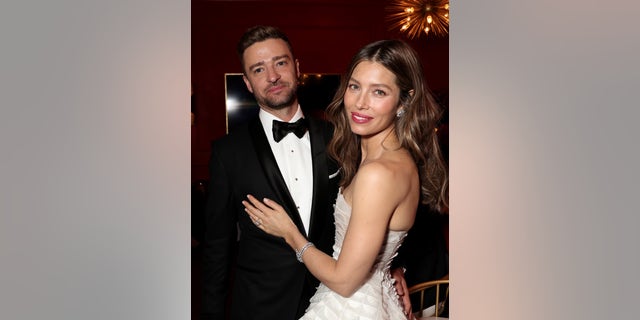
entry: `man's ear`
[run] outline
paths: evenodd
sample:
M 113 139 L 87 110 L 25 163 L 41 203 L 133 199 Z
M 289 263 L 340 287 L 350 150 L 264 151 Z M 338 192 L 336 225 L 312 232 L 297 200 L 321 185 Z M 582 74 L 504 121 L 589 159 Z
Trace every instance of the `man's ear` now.
M 253 90 L 251 85 L 248 79 L 244 73 L 243 75 L 243 80 L 249 92 L 253 93 Z

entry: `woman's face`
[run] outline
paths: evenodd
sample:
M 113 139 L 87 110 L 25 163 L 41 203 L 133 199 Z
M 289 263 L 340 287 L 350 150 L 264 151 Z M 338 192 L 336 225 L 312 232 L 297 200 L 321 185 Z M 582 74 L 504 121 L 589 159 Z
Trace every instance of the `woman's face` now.
M 344 96 L 344 100 L 345 112 L 348 118 L 352 132 L 366 138 L 374 136 L 382 132 L 386 132 L 392 129 L 394 123 L 399 102 L 400 90 L 396 83 L 396 76 L 386 68 L 377 62 L 363 61 L 356 66 L 348 83 Z

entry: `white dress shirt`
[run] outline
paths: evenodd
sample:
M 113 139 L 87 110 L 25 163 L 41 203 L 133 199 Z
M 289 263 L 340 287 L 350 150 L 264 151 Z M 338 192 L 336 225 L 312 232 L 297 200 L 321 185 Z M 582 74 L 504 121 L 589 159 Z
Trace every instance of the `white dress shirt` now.
M 280 171 L 284 179 L 288 189 L 295 203 L 303 223 L 305 230 L 308 235 L 309 229 L 313 191 L 313 174 L 311 150 L 309 132 L 307 131 L 303 137 L 299 138 L 293 133 L 289 133 L 280 142 L 275 142 L 272 131 L 273 124 L 273 120 L 283 121 L 271 114 L 261 109 L 259 112 L 259 117 Z M 297 112 L 289 122 L 294 122 L 303 117 L 302 111 L 298 105 Z

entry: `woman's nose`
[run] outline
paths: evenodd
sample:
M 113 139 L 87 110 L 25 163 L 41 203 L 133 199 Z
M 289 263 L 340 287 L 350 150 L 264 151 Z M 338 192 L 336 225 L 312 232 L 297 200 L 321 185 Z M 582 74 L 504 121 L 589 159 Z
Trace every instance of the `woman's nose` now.
M 366 100 L 366 96 L 362 94 L 358 94 L 356 98 L 356 104 L 355 104 L 357 109 L 366 109 L 368 108 L 368 104 Z

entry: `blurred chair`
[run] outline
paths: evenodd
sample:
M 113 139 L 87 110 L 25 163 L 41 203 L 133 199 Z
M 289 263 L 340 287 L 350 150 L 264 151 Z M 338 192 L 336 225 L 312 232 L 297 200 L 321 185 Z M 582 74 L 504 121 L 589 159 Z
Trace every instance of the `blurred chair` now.
M 415 295 L 419 296 L 419 308 L 417 312 L 414 312 L 414 316 L 418 319 L 427 319 L 430 317 L 438 317 L 443 314 L 443 312 L 447 306 L 449 291 L 449 274 L 440 279 L 419 283 L 408 288 L 410 295 Z M 435 288 L 435 296 L 432 291 L 431 288 Z M 431 291 L 431 294 L 424 294 L 428 291 Z

